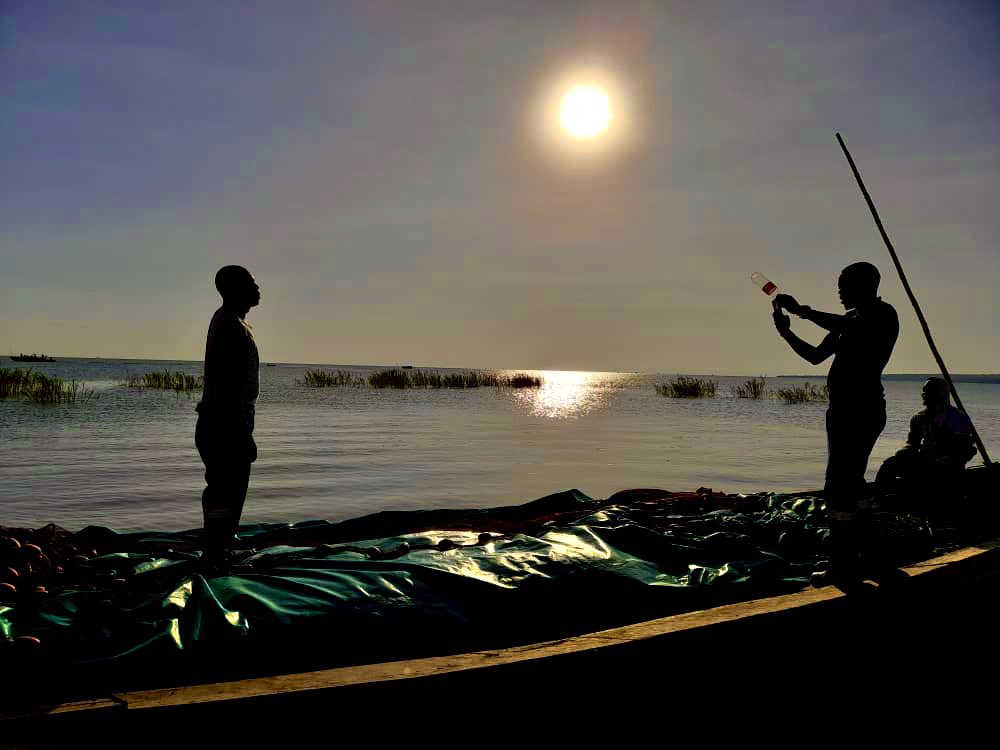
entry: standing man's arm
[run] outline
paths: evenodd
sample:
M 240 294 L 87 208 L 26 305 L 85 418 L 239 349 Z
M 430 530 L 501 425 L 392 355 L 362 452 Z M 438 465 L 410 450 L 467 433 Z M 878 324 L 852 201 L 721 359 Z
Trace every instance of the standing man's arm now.
M 774 301 L 776 305 L 799 317 L 812 322 L 830 332 L 841 332 L 847 317 L 842 315 L 815 310 L 806 305 L 801 305 L 791 295 L 779 294 Z
M 774 307 L 773 317 L 776 329 L 782 337 L 799 356 L 814 365 L 818 365 L 835 353 L 839 334 L 833 333 L 828 334 L 818 346 L 814 346 L 801 339 L 791 331 L 790 326 L 791 322 L 789 317 L 783 314 L 776 301 Z

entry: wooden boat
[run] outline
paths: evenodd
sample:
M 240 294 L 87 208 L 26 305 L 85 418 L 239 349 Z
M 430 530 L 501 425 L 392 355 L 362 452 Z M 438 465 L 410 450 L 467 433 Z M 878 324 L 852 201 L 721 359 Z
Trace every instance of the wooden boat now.
M 383 716 L 394 721 L 447 721 L 449 726 L 497 720 L 512 703 L 532 712 L 591 708 L 598 712 L 654 705 L 657 713 L 629 716 L 632 725 L 661 726 L 668 716 L 711 718 L 732 710 L 763 711 L 782 702 L 804 707 L 822 701 L 878 702 L 880 707 L 929 705 L 938 710 L 954 701 L 972 701 L 979 695 L 967 681 L 1000 666 L 1000 649 L 995 644 L 1000 618 L 1000 534 L 901 569 L 896 576 L 848 593 L 831 587 L 713 607 L 566 638 L 513 647 L 169 688 L 109 693 L 76 702 L 0 711 L 0 735 L 36 737 L 49 731 L 70 738 L 83 727 L 152 732 L 185 723 L 219 722 L 228 738 L 251 737 L 270 721 L 291 727 L 324 725 L 335 717 Z M 996 473 L 985 467 L 967 471 L 971 486 L 996 500 Z M 947 691 L 921 688 L 947 679 Z
M 18 355 L 11 355 L 11 360 L 19 362 L 48 363 L 57 361 L 55 359 L 43 354 L 27 354 L 21 353 Z

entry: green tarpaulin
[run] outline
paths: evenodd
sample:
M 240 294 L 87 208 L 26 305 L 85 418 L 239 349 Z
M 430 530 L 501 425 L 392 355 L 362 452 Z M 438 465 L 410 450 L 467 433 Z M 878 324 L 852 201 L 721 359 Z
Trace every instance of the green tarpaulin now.
M 806 585 L 809 573 L 824 559 L 827 530 L 819 498 L 765 493 L 746 496 L 633 489 L 599 501 L 572 489 L 523 505 L 483 510 L 386 512 L 344 522 L 245 525 L 239 529 L 240 558 L 224 574 L 203 569 L 197 547 L 201 531 L 120 533 L 92 526 L 74 535 L 54 527 L 32 531 L 50 565 L 45 593 L 19 590 L 0 605 L 0 658 L 8 673 L 46 674 L 61 685 L 137 686 L 309 669 L 544 640 L 738 600 L 793 591 Z M 910 517 L 879 514 L 879 548 L 896 564 L 927 557 L 932 552 L 929 528 Z M 66 550 L 92 553 L 68 557 Z

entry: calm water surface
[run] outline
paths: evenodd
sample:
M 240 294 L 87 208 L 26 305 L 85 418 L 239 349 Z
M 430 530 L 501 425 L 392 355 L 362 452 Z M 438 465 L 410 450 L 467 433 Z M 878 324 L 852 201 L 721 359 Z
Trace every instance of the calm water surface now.
M 716 399 L 670 399 L 659 396 L 652 386 L 675 375 L 541 371 L 546 384 L 541 389 L 385 390 L 349 387 L 317 389 L 299 384 L 306 369 L 349 369 L 362 375 L 379 368 L 280 364 L 262 367 L 256 438 L 261 452 L 253 473 L 243 521 L 339 520 L 380 510 L 440 507 L 481 507 L 524 502 L 562 489 L 577 488 L 598 498 L 628 487 L 659 487 L 677 491 L 706 486 L 729 492 L 800 490 L 821 486 L 825 462 L 824 405 L 742 400 L 731 396 L 731 388 L 745 378 L 720 377 Z M 45 406 L 0 400 L 0 525 L 34 525 L 55 522 L 72 529 L 95 523 L 120 529 L 187 528 L 199 526 L 203 468 L 193 444 L 197 397 L 118 385 L 126 374 L 168 369 L 200 374 L 201 362 L 63 359 L 31 367 L 66 378 L 85 381 L 98 397 L 75 405 Z M 869 478 L 880 462 L 902 445 L 910 415 L 920 408 L 920 378 L 885 381 L 890 419 L 869 463 Z M 991 453 L 1000 450 L 1000 383 L 959 383 L 959 391 Z M 805 378 L 771 378 L 770 387 L 804 382 Z M 18 365 L 0 357 L 0 368 Z M 824 372 L 807 380 L 823 383 Z

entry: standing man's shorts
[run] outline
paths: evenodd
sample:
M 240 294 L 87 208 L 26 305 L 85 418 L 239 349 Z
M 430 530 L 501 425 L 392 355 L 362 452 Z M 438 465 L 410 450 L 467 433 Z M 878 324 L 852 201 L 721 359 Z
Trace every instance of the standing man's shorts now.
M 242 424 L 235 428 L 231 419 L 224 420 L 213 414 L 200 412 L 196 427 L 195 443 L 206 469 L 205 473 L 206 485 L 202 495 L 202 503 L 207 535 L 206 544 L 212 547 L 225 547 L 235 533 L 242 513 L 247 494 L 252 463 L 257 457 L 256 443 Z
M 871 453 L 879 436 L 886 425 L 886 408 L 884 400 L 879 400 L 864 406 L 853 404 L 849 407 L 831 406 L 826 414 L 826 424 L 828 444 L 828 460 L 824 490 L 828 510 L 833 513 L 852 513 L 856 511 L 858 502 L 866 493 L 865 473 Z

